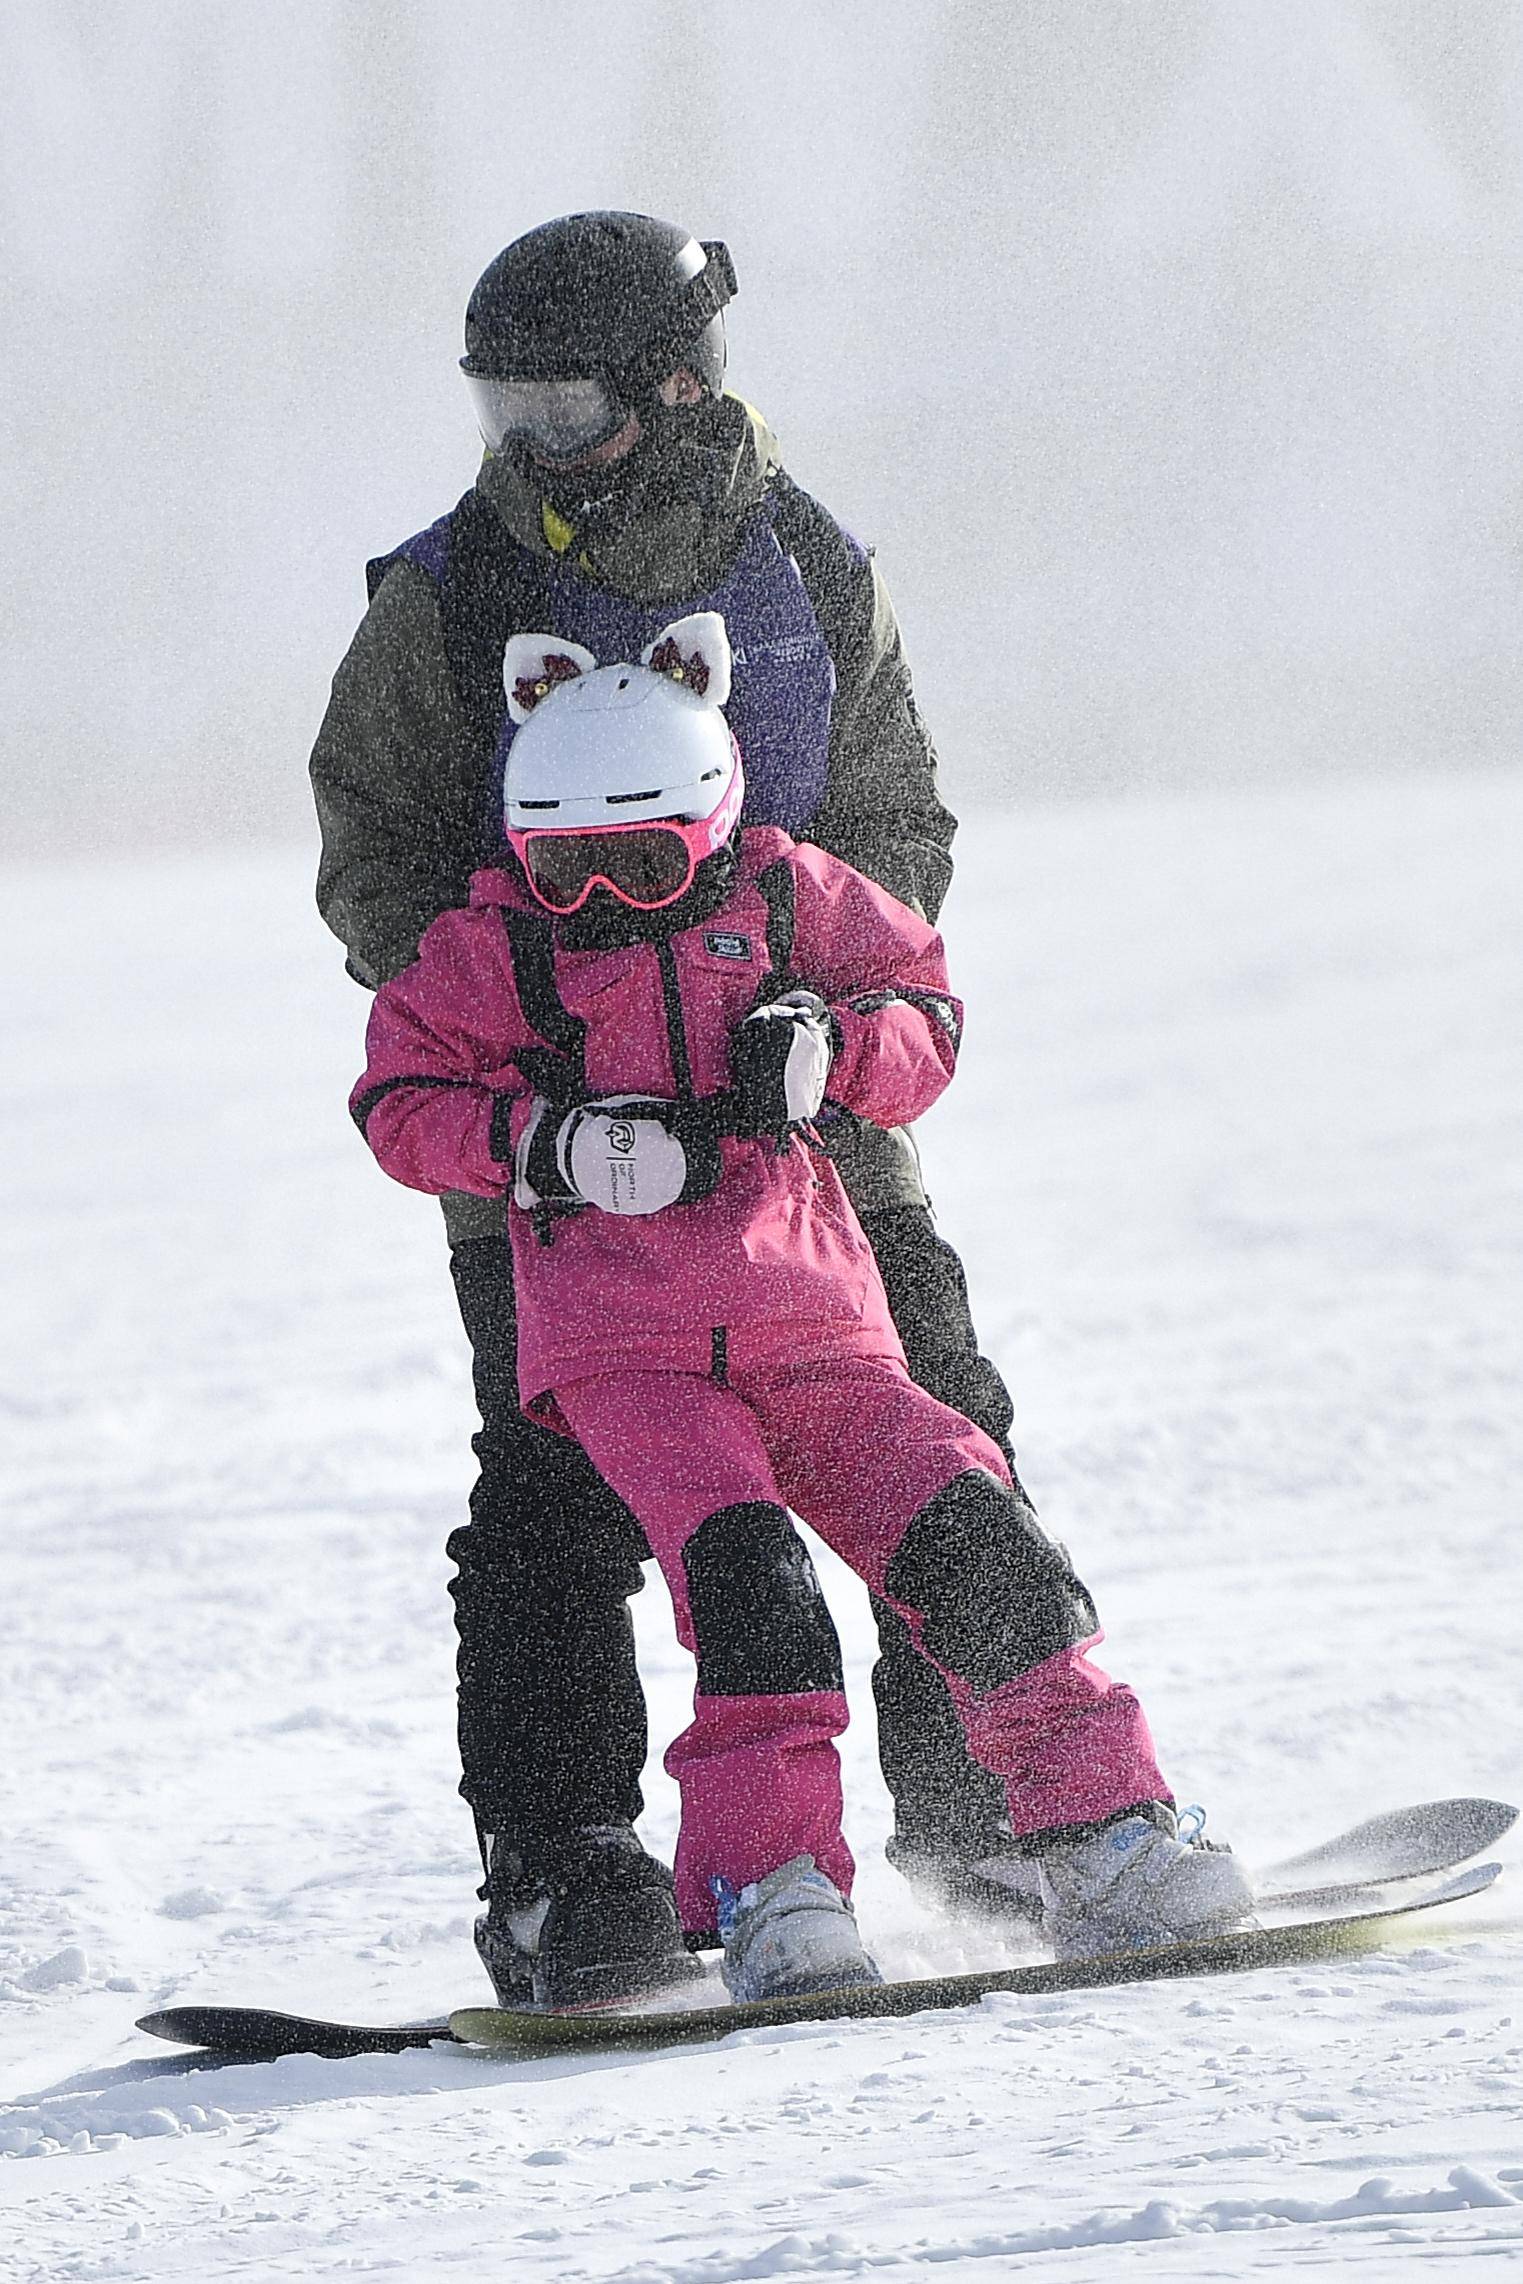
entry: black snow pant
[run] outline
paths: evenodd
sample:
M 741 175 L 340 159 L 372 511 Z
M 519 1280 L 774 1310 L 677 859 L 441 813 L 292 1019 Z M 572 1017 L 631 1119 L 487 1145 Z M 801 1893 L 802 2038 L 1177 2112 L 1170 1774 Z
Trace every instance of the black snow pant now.
M 458 1636 L 460 1787 L 483 1832 L 506 1833 L 526 1865 L 552 1864 L 579 1831 L 633 1822 L 642 1808 L 640 1777 L 647 1750 L 646 1712 L 636 1667 L 628 1597 L 640 1588 L 648 1548 L 634 1517 L 572 1440 L 530 1422 L 519 1409 L 511 1254 L 506 1238 L 478 1238 L 452 1248 L 452 1271 L 472 1354 L 481 1428 L 473 1443 L 481 1468 L 466 1522 L 448 1540 Z M 942 1678 L 915 1650 L 898 1615 L 875 1601 L 881 1653 L 873 1676 L 883 1772 L 896 1807 L 896 1842 L 937 1856 L 977 1854 L 999 1828 L 1005 1805 L 999 1781 L 971 1760 Z M 863 1215 L 912 1375 L 923 1388 L 974 1421 L 1008 1452 L 1012 1405 L 998 1370 L 978 1352 L 962 1266 L 923 1206 L 903 1205 Z

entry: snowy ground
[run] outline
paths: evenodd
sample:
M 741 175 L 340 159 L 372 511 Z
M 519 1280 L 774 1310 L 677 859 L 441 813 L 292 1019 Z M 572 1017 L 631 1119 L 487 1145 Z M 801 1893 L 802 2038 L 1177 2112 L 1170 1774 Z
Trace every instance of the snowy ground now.
M 749 2035 L 705 2052 L 513 2066 L 445 2054 L 196 2071 L 131 2028 L 146 2005 L 215 1996 L 386 2019 L 484 1997 L 468 1938 L 475 1860 L 452 1769 L 451 1650 L 442 1543 L 468 1484 L 469 1384 L 433 1207 L 384 1183 L 343 1115 L 365 1008 L 308 908 L 307 864 L 288 857 L 5 873 L 16 994 L 0 1095 L 6 1532 L 0 1556 L 0 2151 L 0 2278 L 265 2279 L 364 2273 L 696 2284 L 778 2275 L 943 2274 L 1232 2278 L 1345 2265 L 1443 2278 L 1483 2253 L 1523 2260 L 1521 1869 L 1438 1941 L 1324 1968 L 985 2006 L 905 2023 Z M 1114 1666 L 1142 1686 L 1174 1780 L 1248 1856 L 1272 1857 L 1385 1804 L 1460 1789 L 1516 1796 L 1523 1777 L 1517 1566 L 1523 1210 L 1517 1178 L 1523 786 L 1461 775 L 1444 781 L 1110 802 L 985 816 L 965 833 L 951 935 L 971 1020 L 963 1076 L 925 1135 L 945 1226 L 966 1250 L 982 1330 L 1018 1390 L 1025 1475 L 1100 1594 Z M 873 1769 L 861 1594 L 833 1571 L 830 1588 L 858 1658 L 849 1780 L 863 1919 L 891 1969 L 988 1956 L 988 1944 L 920 1918 L 879 1856 L 887 1809 Z M 658 1737 L 678 1725 L 686 1680 L 658 1585 L 639 1606 Z M 674 1801 L 655 1771 L 649 1828 L 669 1845 Z

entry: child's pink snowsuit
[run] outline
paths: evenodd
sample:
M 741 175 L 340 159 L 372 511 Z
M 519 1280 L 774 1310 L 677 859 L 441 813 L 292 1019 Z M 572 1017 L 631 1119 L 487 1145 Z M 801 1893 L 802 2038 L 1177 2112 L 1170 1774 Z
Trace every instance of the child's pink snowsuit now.
M 1167 1796 L 1137 1700 L 1087 1659 L 1093 1620 L 1051 1635 L 1047 1651 L 998 1659 L 1019 1618 L 984 1606 L 1009 1599 L 1010 1561 L 1077 1583 L 1009 1491 L 1002 1455 L 982 1432 L 911 1383 L 870 1248 L 829 1159 L 797 1133 L 788 1143 L 722 1137 L 723 1178 L 708 1197 L 636 1218 L 580 1207 L 548 1225 L 510 1207 L 519 1325 L 519 1388 L 526 1410 L 573 1433 L 643 1524 L 673 1595 L 680 1636 L 699 1661 L 694 1720 L 666 1756 L 683 1794 L 678 1903 L 688 1929 L 713 1926 L 712 1879 L 744 1884 L 804 1851 L 849 1890 L 835 1738 L 848 1718 L 833 1628 L 785 1509 L 799 1511 L 908 1623 L 944 1675 L 976 1758 L 1006 1779 L 1014 1831 L 1033 1832 Z M 468 910 L 446 913 L 425 934 L 415 966 L 378 992 L 353 1111 L 383 1168 L 413 1188 L 505 1194 L 535 1091 L 521 1067 L 566 1044 L 566 1024 L 545 1017 L 542 963 L 531 995 L 523 985 L 526 930 L 548 954 L 555 998 L 582 1052 L 585 1095 L 704 1099 L 728 1088 L 730 1034 L 769 988 L 769 922 L 782 874 L 793 905 L 788 979 L 827 1001 L 839 1032 L 828 1103 L 887 1127 L 913 1121 L 939 1096 L 953 1070 L 961 1010 L 948 993 L 941 941 L 928 924 L 841 862 L 772 828 L 749 828 L 724 908 L 666 942 L 567 950 L 514 869 L 478 872 Z M 1005 1586 L 965 1575 L 985 1540 L 1005 1561 Z M 929 1581 L 918 1603 L 904 1589 L 910 1575 Z

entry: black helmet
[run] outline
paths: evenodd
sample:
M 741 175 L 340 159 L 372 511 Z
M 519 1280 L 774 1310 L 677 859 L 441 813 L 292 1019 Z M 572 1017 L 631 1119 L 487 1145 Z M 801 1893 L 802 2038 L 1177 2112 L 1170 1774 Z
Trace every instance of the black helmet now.
M 466 356 L 461 360 L 488 448 L 499 451 L 506 437 L 519 436 L 552 459 L 590 451 L 616 433 L 638 401 L 679 363 L 691 368 L 712 399 L 722 391 L 725 351 L 722 311 L 737 289 L 734 267 L 723 243 L 699 242 L 678 226 L 645 215 L 598 211 L 563 217 L 532 230 L 508 246 L 483 273 L 470 297 L 465 322 Z

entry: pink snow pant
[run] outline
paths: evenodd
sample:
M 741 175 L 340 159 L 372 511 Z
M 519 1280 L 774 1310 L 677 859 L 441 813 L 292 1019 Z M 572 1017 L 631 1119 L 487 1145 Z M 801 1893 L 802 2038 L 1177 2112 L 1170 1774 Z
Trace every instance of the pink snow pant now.
M 743 1886 L 805 1851 L 847 1893 L 854 1868 L 842 1831 L 841 1777 L 834 1739 L 848 1723 L 835 1640 L 800 1542 L 778 1510 L 791 1507 L 905 1620 L 923 1655 L 922 1612 L 886 1590 L 885 1573 L 910 1524 L 939 1492 L 976 1469 L 1009 1486 L 999 1449 L 971 1423 L 918 1388 L 897 1360 L 847 1354 L 740 1372 L 723 1385 L 692 1373 L 633 1370 L 588 1376 L 554 1390 L 561 1415 L 600 1473 L 640 1519 L 672 1595 L 680 1640 L 700 1661 L 693 1722 L 669 1748 L 665 1765 L 682 1790 L 682 1827 L 675 1863 L 678 1907 L 688 1931 L 713 1928 L 715 1876 Z M 1099 1817 L 1144 1800 L 1168 1797 L 1138 1700 L 1087 1657 L 1094 1635 L 981 1694 L 938 1659 L 974 1759 L 1006 1780 L 1012 1829 L 1019 1834 Z M 759 1601 L 781 1594 L 813 1637 L 792 1687 L 744 1688 L 746 1649 L 714 1652 L 704 1635 L 706 1558 L 722 1566 L 723 1628 L 744 1630 L 749 1594 L 757 1640 L 774 1614 Z M 780 1548 L 771 1569 L 748 1562 L 750 1533 Z

